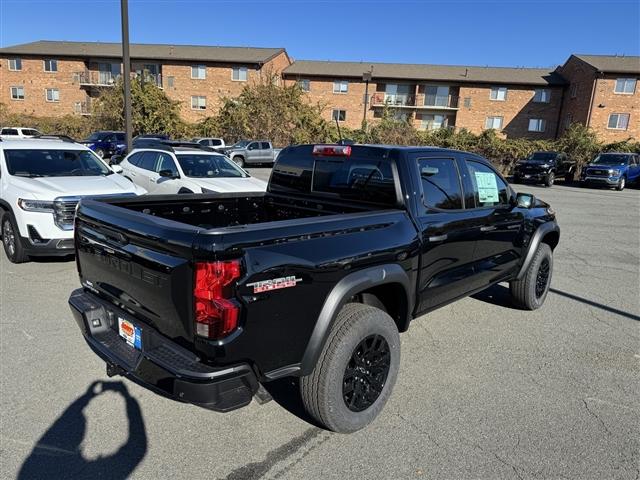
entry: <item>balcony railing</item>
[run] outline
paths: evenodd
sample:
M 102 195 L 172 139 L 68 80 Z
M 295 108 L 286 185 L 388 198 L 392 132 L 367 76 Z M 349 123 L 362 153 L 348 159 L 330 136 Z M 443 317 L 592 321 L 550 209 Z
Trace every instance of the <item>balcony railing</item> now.
M 157 86 L 161 88 L 163 87 L 162 80 L 162 74 L 158 73 L 156 74 L 150 73 L 146 72 L 138 72 L 134 74 L 134 78 L 138 78 L 143 80 L 144 82 L 148 82 L 153 83 Z
M 371 105 L 375 107 L 380 107 L 384 106 L 393 107 L 406 107 L 431 109 L 457 109 L 459 96 L 453 95 L 405 94 L 390 94 L 383 92 L 377 92 L 372 95 L 371 101 Z
M 111 72 L 106 72 L 90 70 L 86 70 L 86 71 L 74 73 L 74 81 L 78 83 L 82 86 L 84 85 L 89 86 L 113 86 L 116 81 L 121 75 L 115 75 Z
M 86 101 L 84 102 L 76 102 L 74 105 L 74 112 L 79 115 L 88 116 L 92 114 L 91 102 L 90 101 Z

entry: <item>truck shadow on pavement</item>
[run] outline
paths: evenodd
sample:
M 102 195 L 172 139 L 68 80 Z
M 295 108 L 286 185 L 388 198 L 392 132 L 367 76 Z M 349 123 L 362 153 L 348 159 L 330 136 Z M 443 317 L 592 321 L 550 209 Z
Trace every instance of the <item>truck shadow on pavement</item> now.
M 93 382 L 85 393 L 74 401 L 58 418 L 37 442 L 29 456 L 23 464 L 17 477 L 19 480 L 61 478 L 98 478 L 121 479 L 128 478 L 147 452 L 147 437 L 139 403 L 129 393 L 123 382 Z M 89 460 L 83 456 L 81 446 L 86 432 L 87 420 L 84 410 L 93 399 L 108 391 L 116 392 L 121 395 L 125 400 L 129 431 L 127 440 L 115 453 Z
M 509 288 L 503 285 L 496 284 L 481 292 L 472 296 L 472 298 L 494 305 L 519 310 L 520 308 L 513 303 Z M 550 293 L 600 309 L 635 321 L 640 321 L 640 316 L 573 294 L 553 288 L 548 288 Z
M 299 379 L 295 377 L 287 377 L 262 384 L 272 397 L 275 402 L 290 413 L 296 416 L 302 420 L 316 427 L 322 428 L 305 410 L 300 393 Z

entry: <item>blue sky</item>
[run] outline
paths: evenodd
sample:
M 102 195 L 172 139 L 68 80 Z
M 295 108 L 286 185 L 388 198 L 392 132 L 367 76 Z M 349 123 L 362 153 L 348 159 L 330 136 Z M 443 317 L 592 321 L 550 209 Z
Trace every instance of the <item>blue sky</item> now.
M 212 0 L 129 0 L 131 42 L 286 47 L 292 58 L 307 59 L 510 66 L 553 66 L 561 63 L 572 53 L 640 55 L 640 2 L 636 0 L 542 0 L 532 1 L 504 0 L 394 1 L 282 0 L 278 1 Z M 120 41 L 120 0 L 0 0 L 0 47 L 37 40 Z

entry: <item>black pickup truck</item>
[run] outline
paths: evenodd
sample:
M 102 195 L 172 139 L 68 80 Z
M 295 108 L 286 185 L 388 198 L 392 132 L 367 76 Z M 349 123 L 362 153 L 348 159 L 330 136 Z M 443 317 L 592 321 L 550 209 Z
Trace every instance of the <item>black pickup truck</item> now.
M 552 252 L 560 239 L 553 209 L 531 195 L 514 192 L 487 160 L 470 153 L 434 148 L 345 145 L 304 145 L 285 148 L 274 165 L 267 193 L 157 196 L 81 201 L 75 219 L 76 257 L 82 288 L 73 292 L 68 303 L 88 345 L 106 362 L 108 375 L 123 374 L 150 389 L 174 399 L 225 412 L 248 404 L 254 395 L 263 395 L 262 383 L 289 376 L 299 376 L 302 401 L 312 417 L 332 431 L 351 432 L 364 427 L 378 415 L 390 395 L 397 376 L 400 358 L 399 332 L 408 330 L 411 319 L 499 282 L 509 282 L 514 302 L 525 309 L 537 309 L 545 301 L 552 273 Z

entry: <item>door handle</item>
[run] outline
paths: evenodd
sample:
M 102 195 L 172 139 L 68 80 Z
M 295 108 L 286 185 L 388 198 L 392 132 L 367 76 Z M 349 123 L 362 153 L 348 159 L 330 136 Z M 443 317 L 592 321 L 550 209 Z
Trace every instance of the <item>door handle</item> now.
M 429 242 L 439 242 L 444 241 L 448 238 L 447 234 L 443 234 L 443 235 L 432 236 L 428 237 Z
M 483 232 L 488 232 L 496 230 L 496 227 L 494 226 L 483 226 L 479 229 Z

